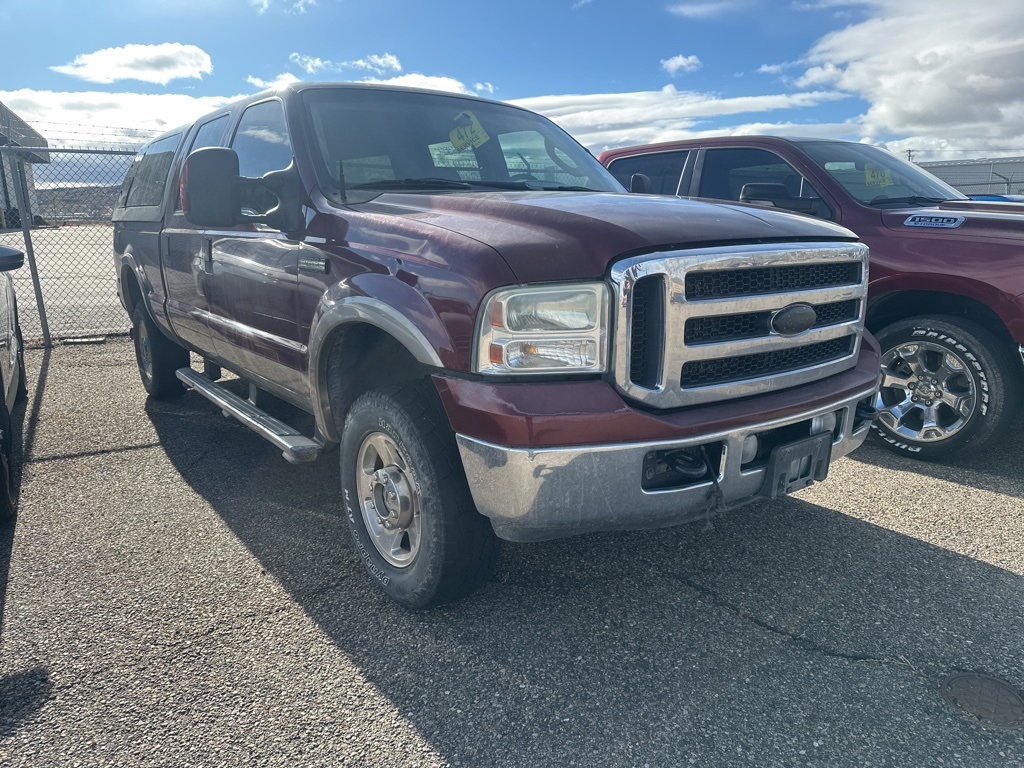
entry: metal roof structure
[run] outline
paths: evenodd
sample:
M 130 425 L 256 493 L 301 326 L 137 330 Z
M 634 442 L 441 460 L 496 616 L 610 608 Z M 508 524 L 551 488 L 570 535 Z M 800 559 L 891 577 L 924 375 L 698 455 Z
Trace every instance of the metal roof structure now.
M 48 147 L 47 141 L 5 105 L 0 102 L 0 146 L 31 147 Z M 49 163 L 49 153 L 41 152 L 39 153 L 26 153 L 21 156 L 26 162 L 39 163 Z
M 1024 194 L 1024 157 L 1003 157 L 966 160 L 936 161 L 919 162 L 918 165 L 958 189 L 968 194 L 984 192 L 1011 194 Z

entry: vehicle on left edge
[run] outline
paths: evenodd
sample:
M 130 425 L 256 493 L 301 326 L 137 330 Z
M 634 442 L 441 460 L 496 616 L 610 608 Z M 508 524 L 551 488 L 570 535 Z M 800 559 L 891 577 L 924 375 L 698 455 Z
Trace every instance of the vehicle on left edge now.
M 12 518 L 16 513 L 18 501 L 18 491 L 12 474 L 13 436 L 11 413 L 16 402 L 27 398 L 22 337 L 19 322 L 14 286 L 9 272 L 19 269 L 24 264 L 24 253 L 15 249 L 0 245 L 0 273 L 4 274 L 0 288 L 0 384 L 3 396 L 0 406 L 0 520 Z

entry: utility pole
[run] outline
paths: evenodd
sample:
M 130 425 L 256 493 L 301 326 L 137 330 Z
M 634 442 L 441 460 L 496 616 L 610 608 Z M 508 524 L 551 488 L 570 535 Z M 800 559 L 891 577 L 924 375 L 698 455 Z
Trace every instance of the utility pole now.
M 907 157 L 908 161 L 913 162 L 913 156 L 914 150 L 912 149 L 908 149 L 907 151 L 906 149 L 907 155 Z

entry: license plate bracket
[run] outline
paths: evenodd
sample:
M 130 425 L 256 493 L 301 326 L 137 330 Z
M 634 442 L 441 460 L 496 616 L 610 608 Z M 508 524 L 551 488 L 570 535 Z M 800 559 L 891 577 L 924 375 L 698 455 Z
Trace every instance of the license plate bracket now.
M 823 432 L 794 442 L 777 446 L 773 449 L 770 455 L 765 479 L 761 489 L 761 494 L 770 498 L 786 495 L 809 486 L 815 482 L 823 481 L 827 476 L 830 462 L 833 436 L 831 432 Z

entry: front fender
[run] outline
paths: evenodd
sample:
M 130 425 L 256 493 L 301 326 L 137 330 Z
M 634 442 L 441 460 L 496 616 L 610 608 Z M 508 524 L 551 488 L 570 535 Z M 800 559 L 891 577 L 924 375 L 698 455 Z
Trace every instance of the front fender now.
M 399 342 L 419 363 L 432 368 L 441 369 L 445 367 L 436 344 L 432 344 L 424 332 L 411 317 L 382 300 L 371 296 L 353 293 L 339 285 L 326 292 L 315 314 L 311 327 L 309 347 L 309 370 L 311 402 L 319 432 L 335 443 L 340 439 L 332 415 L 328 392 L 328 378 L 327 361 L 331 338 L 338 329 L 353 323 L 367 324 L 378 328 Z M 445 327 L 430 309 L 429 324 L 434 336 Z M 430 306 L 419 294 L 411 292 L 417 297 L 420 311 Z M 450 349 L 450 339 L 440 347 Z

